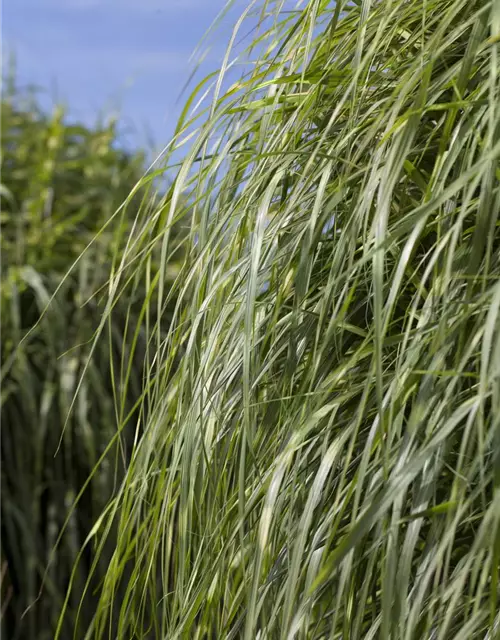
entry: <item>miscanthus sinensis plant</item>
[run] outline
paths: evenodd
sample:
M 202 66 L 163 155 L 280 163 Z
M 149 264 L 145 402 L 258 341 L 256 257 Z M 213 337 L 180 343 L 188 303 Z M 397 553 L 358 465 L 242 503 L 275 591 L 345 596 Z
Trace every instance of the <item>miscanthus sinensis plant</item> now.
M 88 638 L 268 638 L 492 639 L 499 633 L 500 491 L 500 167 L 500 3 L 496 0 L 311 0 L 294 8 L 282 2 L 253 2 L 239 20 L 219 74 L 199 84 L 188 101 L 168 154 L 187 138 L 191 144 L 175 176 L 168 206 L 141 211 L 111 276 L 105 325 L 115 303 L 128 295 L 129 283 L 141 276 L 149 293 L 136 326 L 149 336 L 137 439 L 125 479 L 92 532 L 102 546 L 112 525 L 118 530 L 115 551 L 100 587 L 97 613 L 88 631 Z M 188 193 L 194 206 L 183 265 L 173 290 L 164 287 L 177 199 Z M 174 291 L 178 299 L 168 335 L 157 328 Z M 235 55 L 244 70 L 230 87 L 224 78 L 235 70 Z M 152 268 L 150 255 L 160 247 L 159 268 Z M 240 36 L 250 33 L 248 47 L 239 45 Z

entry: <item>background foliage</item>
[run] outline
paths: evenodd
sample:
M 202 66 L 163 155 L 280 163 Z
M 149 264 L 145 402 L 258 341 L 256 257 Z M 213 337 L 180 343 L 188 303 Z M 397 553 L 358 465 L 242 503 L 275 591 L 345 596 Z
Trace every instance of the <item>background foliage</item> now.
M 133 295 L 125 306 L 119 304 L 100 344 L 93 350 L 92 337 L 101 322 L 117 241 L 130 227 L 143 197 L 158 205 L 161 199 L 149 184 L 130 194 L 144 173 L 144 154 L 121 151 L 114 121 L 90 128 L 68 122 L 64 108 L 57 106 L 49 116 L 39 108 L 36 94 L 16 87 L 12 79 L 8 80 L 2 99 L 2 278 L 1 283 L 2 365 L 1 417 L 2 421 L 2 631 L 7 639 L 53 639 L 67 588 L 73 588 L 68 615 L 62 630 L 66 638 L 80 633 L 75 621 L 80 600 L 94 557 L 93 548 L 87 547 L 72 575 L 79 551 L 119 480 L 128 456 L 127 444 L 134 435 L 133 429 L 123 429 L 119 439 L 117 427 L 141 393 L 143 336 L 130 336 L 127 327 L 135 314 Z M 129 394 L 121 402 L 115 379 L 123 365 L 123 351 L 132 340 L 137 350 L 133 368 L 128 372 Z M 101 551 L 103 562 L 95 572 L 92 588 L 102 580 L 112 543 Z M 89 625 L 96 604 L 93 596 L 81 606 L 80 619 Z M 72 506 L 83 489 L 77 507 Z M 142 298 L 139 286 L 134 296 Z M 113 216 L 123 202 L 126 206 Z M 68 277 L 64 277 L 78 258 Z M 57 289 L 56 298 L 47 306 Z

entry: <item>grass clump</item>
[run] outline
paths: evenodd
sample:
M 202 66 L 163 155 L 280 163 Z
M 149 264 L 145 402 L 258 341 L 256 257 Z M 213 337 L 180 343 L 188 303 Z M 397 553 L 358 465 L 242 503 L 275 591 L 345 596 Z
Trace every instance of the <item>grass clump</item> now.
M 185 114 L 178 125 L 179 139 L 194 130 L 194 142 L 174 180 L 169 209 L 143 209 L 123 251 L 104 318 L 113 319 L 111 306 L 127 299 L 127 279 L 143 277 L 148 293 L 137 328 L 145 331 L 149 343 L 140 417 L 143 432 L 135 444 L 126 476 L 100 522 L 99 539 L 104 545 L 110 525 L 117 525 L 116 544 L 100 588 L 98 607 L 87 637 L 150 638 L 350 638 L 494 638 L 499 631 L 498 572 L 500 553 L 500 231 L 500 10 L 498 2 L 485 0 L 309 1 L 290 11 L 280 2 L 253 3 L 236 27 L 234 41 L 251 26 L 251 42 L 239 61 L 246 61 L 240 81 L 224 90 L 231 50 L 213 87 L 204 124 Z M 164 266 L 171 250 L 177 198 L 188 192 L 195 204 L 181 274 L 173 289 L 167 291 Z M 159 330 L 163 306 L 179 295 L 167 336 Z M 151 270 L 148 256 L 155 246 L 161 254 L 158 269 Z

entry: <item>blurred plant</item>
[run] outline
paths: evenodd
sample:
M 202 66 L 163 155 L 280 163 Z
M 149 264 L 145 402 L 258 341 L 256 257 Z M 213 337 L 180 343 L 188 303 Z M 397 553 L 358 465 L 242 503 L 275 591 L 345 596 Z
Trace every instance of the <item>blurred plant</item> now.
M 105 301 L 102 294 L 110 285 L 109 277 L 119 237 L 128 231 L 143 196 L 157 204 L 161 201 L 151 183 L 129 195 L 144 173 L 144 155 L 127 153 L 119 149 L 115 122 L 93 128 L 67 123 L 65 111 L 58 105 L 49 117 L 39 108 L 36 94 L 18 89 L 11 81 L 2 98 L 2 165 L 1 208 L 2 246 L 1 312 L 2 334 L 1 457 L 2 535 L 2 590 L 5 595 L 1 626 L 6 639 L 53 639 L 63 599 L 71 583 L 74 589 L 69 614 L 62 629 L 66 638 L 77 632 L 76 615 L 95 552 L 88 545 L 72 575 L 79 551 L 119 480 L 128 456 L 127 443 L 134 434 L 135 425 L 124 428 L 118 438 L 117 424 L 122 425 L 142 391 L 144 336 L 131 334 L 127 324 L 134 318 L 134 299 L 117 306 L 115 318 L 105 326 L 106 337 L 94 350 L 90 340 L 101 322 Z M 89 625 L 96 602 L 92 592 L 79 611 L 82 622 Z M 124 348 L 133 343 L 136 356 L 132 368 L 124 372 Z M 105 562 L 95 572 L 92 589 L 105 577 Z M 120 377 L 127 376 L 128 395 L 121 400 Z M 134 294 L 142 307 L 141 287 L 138 282 Z M 112 542 L 101 551 L 105 556 L 112 548 Z

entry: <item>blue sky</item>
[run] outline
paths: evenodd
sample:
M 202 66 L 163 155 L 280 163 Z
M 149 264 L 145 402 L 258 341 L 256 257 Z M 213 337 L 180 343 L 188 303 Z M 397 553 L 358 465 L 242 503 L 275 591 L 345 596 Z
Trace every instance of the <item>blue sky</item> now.
M 189 58 L 209 26 L 224 6 L 226 0 L 5 0 L 3 8 L 4 51 L 16 53 L 18 81 L 40 85 L 47 94 L 45 103 L 60 99 L 68 105 L 72 118 L 91 124 L 100 110 L 108 112 L 119 107 L 122 115 L 122 129 L 128 131 L 123 142 L 128 145 L 145 144 L 148 128 L 158 147 L 163 146 L 171 136 L 181 105 L 176 102 L 190 72 Z M 236 3 L 236 8 L 226 17 L 209 43 L 211 47 L 200 70 L 203 74 L 218 67 L 241 3 Z

